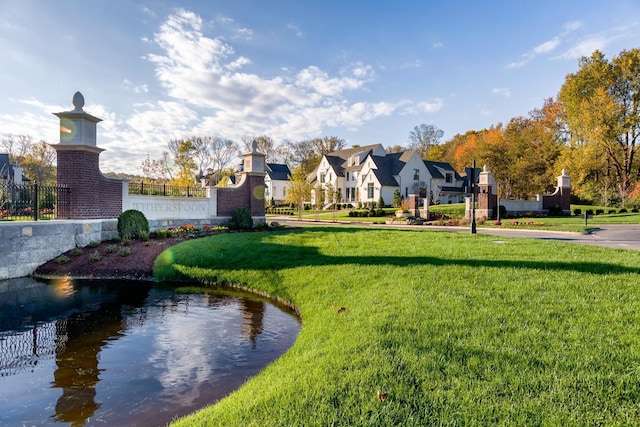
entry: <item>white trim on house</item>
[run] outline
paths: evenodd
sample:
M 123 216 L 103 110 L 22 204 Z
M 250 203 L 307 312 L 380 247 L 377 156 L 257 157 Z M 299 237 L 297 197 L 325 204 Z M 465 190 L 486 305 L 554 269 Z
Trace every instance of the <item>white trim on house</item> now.
M 386 206 L 392 203 L 394 191 L 399 190 L 402 196 L 406 198 L 411 194 L 417 194 L 422 198 L 430 197 L 431 203 L 456 203 L 464 201 L 464 179 L 448 163 L 424 161 L 416 151 L 408 150 L 404 152 L 387 154 L 380 144 L 371 146 L 360 147 L 329 153 L 323 157 L 319 165 L 310 176 L 310 180 L 314 183 L 314 187 L 323 187 L 325 194 L 330 185 L 340 194 L 337 203 L 349 203 L 356 206 L 360 203 L 376 202 L 382 197 Z M 315 189 L 310 203 L 315 204 Z

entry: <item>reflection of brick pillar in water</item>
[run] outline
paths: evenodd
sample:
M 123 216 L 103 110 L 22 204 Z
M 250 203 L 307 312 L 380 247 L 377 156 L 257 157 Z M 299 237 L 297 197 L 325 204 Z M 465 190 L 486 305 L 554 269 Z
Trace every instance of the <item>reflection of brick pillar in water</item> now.
M 263 322 L 265 307 L 264 302 L 241 298 L 239 302 L 239 307 L 243 317 L 242 330 L 242 335 L 250 339 L 252 349 L 256 349 L 256 336 L 262 333 L 263 329 Z
M 141 307 L 148 295 L 148 287 L 143 285 L 134 289 L 124 287 L 116 291 L 103 291 L 98 295 L 85 295 L 94 304 L 100 302 L 99 309 L 75 313 L 62 320 L 56 322 L 56 368 L 51 388 L 62 388 L 62 394 L 57 401 L 55 411 L 55 420 L 61 422 L 67 422 L 73 425 L 85 425 L 88 418 L 92 417 L 100 406 L 96 401 L 96 386 L 100 380 L 100 374 L 104 375 L 104 369 L 99 369 L 99 353 L 106 344 L 126 335 L 126 326 L 123 322 L 122 306 Z
M 73 98 L 74 110 L 54 114 L 60 118 L 60 144 L 51 144 L 57 153 L 57 177 L 58 185 L 64 185 L 70 187 L 69 204 L 66 208 L 59 206 L 58 217 L 64 219 L 82 219 L 117 218 L 122 212 L 122 181 L 103 176 L 99 168 L 99 156 L 103 149 L 97 147 L 96 140 L 97 134 L 95 125 L 102 120 L 83 111 L 84 99 L 80 92 L 76 92 Z

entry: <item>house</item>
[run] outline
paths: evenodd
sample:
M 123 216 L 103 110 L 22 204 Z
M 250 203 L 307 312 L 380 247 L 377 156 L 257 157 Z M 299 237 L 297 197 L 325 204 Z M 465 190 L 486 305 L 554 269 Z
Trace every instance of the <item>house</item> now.
M 432 203 L 456 203 L 464 201 L 464 177 L 460 176 L 448 163 L 427 161 L 423 160 L 416 151 L 410 150 L 397 153 L 387 153 L 381 143 L 369 146 L 357 147 L 325 154 L 319 165 L 310 175 L 310 179 L 315 189 L 322 188 L 326 195 L 330 187 L 335 191 L 337 203 L 345 203 L 357 208 L 358 204 L 377 202 L 381 197 L 386 205 L 391 204 L 395 191 L 399 191 L 402 197 L 407 197 L 411 194 L 416 194 L 425 200 L 428 195 Z M 316 189 L 312 197 L 312 204 L 316 199 Z M 331 200 L 325 206 L 331 206 Z
M 17 164 L 11 164 L 9 161 L 9 154 L 5 153 L 0 153 L 0 179 L 2 180 L 2 184 L 13 184 L 20 185 L 24 184 L 30 180 L 24 176 L 23 169 Z
M 266 163 L 265 186 L 265 198 L 268 203 L 275 205 L 281 205 L 286 203 L 286 194 L 289 183 L 289 177 L 291 176 L 291 172 L 289 168 L 286 164 Z
M 429 171 L 432 178 L 431 183 L 432 201 L 437 204 L 465 203 L 466 189 L 468 187 L 466 174 L 461 176 L 449 163 L 444 162 L 424 161 Z

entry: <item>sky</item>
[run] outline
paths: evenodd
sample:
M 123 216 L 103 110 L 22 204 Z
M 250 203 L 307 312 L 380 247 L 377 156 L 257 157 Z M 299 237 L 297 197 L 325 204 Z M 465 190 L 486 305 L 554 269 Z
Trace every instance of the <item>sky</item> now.
M 0 0 L 0 138 L 22 134 L 54 144 L 59 143 L 59 119 L 51 113 L 73 110 L 72 95 L 79 90 L 85 98 L 84 111 L 100 118 L 97 145 L 105 150 L 100 157 L 102 171 L 142 175 L 141 164 L 148 157 L 159 158 L 170 140 L 199 136 L 216 136 L 238 141 L 249 136 L 269 135 L 277 144 L 326 136 L 343 138 L 347 145 L 407 146 L 410 131 L 419 124 L 433 125 L 444 132 L 443 143 L 457 134 L 490 127 L 528 113 L 557 95 L 568 74 L 578 71 L 580 58 L 599 50 L 610 60 L 624 50 L 640 47 L 640 0 L 435 1 L 325 0 L 210 0 L 206 1 L 142 0 Z

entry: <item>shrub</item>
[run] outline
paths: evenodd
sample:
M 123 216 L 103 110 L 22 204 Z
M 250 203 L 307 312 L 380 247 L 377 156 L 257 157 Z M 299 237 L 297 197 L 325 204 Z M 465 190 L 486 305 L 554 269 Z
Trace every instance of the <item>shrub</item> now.
M 638 213 L 639 211 L 639 209 L 638 208 L 635 208 L 631 209 L 631 212 L 634 213 Z
M 582 210 L 579 208 L 575 208 L 573 212 L 575 216 L 580 216 L 582 214 Z
M 75 247 L 77 248 L 72 249 L 70 253 L 73 256 L 79 256 L 83 254 L 83 250 L 81 248 Z
M 108 245 L 105 250 L 105 253 L 115 253 L 117 250 L 117 245 L 113 244 L 112 245 Z
M 132 239 L 141 237 L 142 233 L 149 233 L 149 225 L 147 220 L 143 213 L 137 210 L 130 209 L 124 212 L 118 217 L 118 230 L 119 236 L 123 239 Z
M 130 246 L 132 242 L 132 240 L 128 239 L 123 239 L 121 243 L 123 247 L 124 246 Z
M 167 229 L 162 229 L 154 232 L 156 238 L 167 238 L 172 236 L 172 231 Z
M 131 248 L 127 247 L 122 247 L 119 253 L 120 256 L 123 257 L 127 256 L 131 254 Z
M 229 223 L 229 229 L 236 230 L 244 230 L 251 229 L 253 225 L 253 220 L 249 211 L 247 208 L 237 208 L 232 214 L 231 219 Z
M 117 236 L 115 236 L 110 239 L 111 241 L 111 242 L 115 243 L 119 243 L 123 240 L 122 239 L 119 235 Z
M 606 213 L 611 214 L 615 214 L 616 212 L 616 210 L 612 209 L 611 209 Z
M 623 208 L 622 208 L 617 212 L 620 213 L 627 213 L 627 209 Z
M 589 215 L 593 215 L 594 213 L 593 209 L 587 209 L 585 213 L 585 214 Z
M 90 254 L 89 256 L 89 260 L 93 262 L 95 262 L 101 260 L 102 258 L 97 249 L 96 251 Z
M 507 211 L 505 206 L 501 205 L 499 205 L 499 213 L 500 213 L 499 217 L 502 219 L 506 218 L 507 216 Z M 497 218 L 497 213 L 495 208 L 494 207 L 493 213 L 493 217 L 496 218 Z
M 549 216 L 561 216 L 563 215 L 563 211 L 560 205 L 554 205 L 550 207 L 548 213 Z
M 596 215 L 600 215 L 604 214 L 604 210 L 602 209 L 596 209 L 595 214 Z
M 68 263 L 70 259 L 66 256 L 65 255 L 61 255 L 55 258 L 55 262 L 58 264 L 64 264 Z
M 150 236 L 150 235 L 149 231 L 141 231 L 139 237 L 142 241 L 146 242 L 149 240 Z
M 93 248 L 94 248 L 100 245 L 100 242 L 95 241 L 91 241 L 88 243 L 88 247 Z

